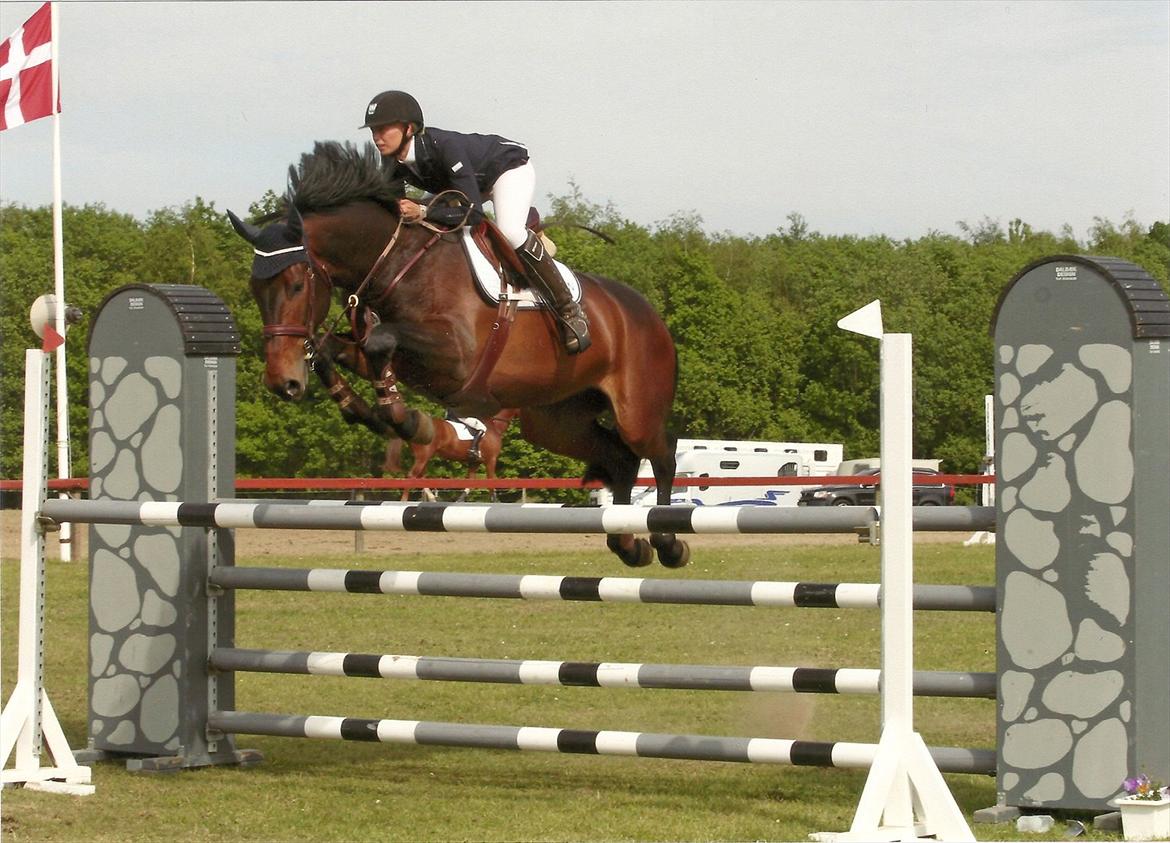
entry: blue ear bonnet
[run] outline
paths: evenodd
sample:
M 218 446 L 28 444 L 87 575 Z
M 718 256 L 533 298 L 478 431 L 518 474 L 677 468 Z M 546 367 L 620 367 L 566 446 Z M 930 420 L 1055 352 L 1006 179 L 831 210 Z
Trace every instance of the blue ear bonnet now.
M 284 223 L 275 223 L 261 230 L 252 242 L 254 247 L 254 258 L 252 268 L 252 277 L 263 280 L 274 277 L 289 266 L 307 261 L 305 249 L 299 238 L 295 236 L 289 226 Z

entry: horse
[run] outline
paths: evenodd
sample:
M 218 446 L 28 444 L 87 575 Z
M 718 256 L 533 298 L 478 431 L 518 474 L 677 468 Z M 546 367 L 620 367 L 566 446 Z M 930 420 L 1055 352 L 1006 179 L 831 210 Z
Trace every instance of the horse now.
M 519 411 L 509 408 L 486 421 L 486 429 L 479 441 L 479 459 L 471 458 L 471 440 L 460 439 L 453 424 L 449 420 L 433 418 L 435 435 L 428 444 L 410 443 L 413 462 L 406 476 L 412 479 L 424 477 L 429 460 L 436 457 L 463 463 L 468 467 L 467 478 L 473 478 L 481 464 L 488 479 L 496 478 L 496 466 L 502 445 L 503 435 Z M 383 471 L 388 474 L 399 474 L 403 471 L 400 459 L 403 440 L 393 436 L 387 443 Z M 410 489 L 403 489 L 402 501 L 409 500 Z M 491 489 L 491 500 L 497 500 L 497 490 Z
M 404 224 L 396 205 L 402 189 L 387 179 L 373 144 L 319 142 L 289 170 L 287 234 L 292 242 L 304 244 L 308 259 L 267 280 L 253 277 L 251 287 L 264 321 L 266 384 L 280 397 L 294 401 L 304 396 L 309 367 L 306 350 L 326 318 L 333 290 L 341 294 L 361 354 L 356 362 L 373 384 L 377 397 L 376 416 L 408 442 L 425 442 L 434 436 L 431 417 L 405 407 L 397 393 L 397 379 L 457 414 L 488 418 L 506 407 L 521 409 L 521 435 L 536 446 L 586 462 L 583 482 L 597 479 L 610 489 L 617 504 L 628 504 L 641 459 L 648 459 L 654 472 L 658 505 L 668 505 L 675 468 L 675 437 L 666 430 L 677 381 L 677 354 L 664 320 L 641 294 L 625 284 L 597 275 L 578 272 L 594 344 L 580 355 L 568 356 L 561 347 L 550 311 L 509 311 L 486 304 L 478 294 L 458 235 L 437 230 L 427 224 Z M 650 565 L 655 551 L 663 566 L 680 567 L 689 561 L 689 546 L 670 532 L 653 532 L 647 540 L 628 534 L 608 534 L 607 545 L 627 566 Z M 511 332 L 505 344 L 495 343 L 504 322 Z

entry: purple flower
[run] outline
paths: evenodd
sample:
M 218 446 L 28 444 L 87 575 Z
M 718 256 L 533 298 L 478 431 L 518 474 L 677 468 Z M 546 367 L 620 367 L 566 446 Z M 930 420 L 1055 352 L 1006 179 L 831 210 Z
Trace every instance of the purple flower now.
M 1152 781 L 1147 774 L 1142 774 L 1135 777 L 1128 778 L 1123 781 L 1122 786 L 1128 797 L 1144 800 L 1155 801 L 1170 797 L 1170 787 L 1165 786 L 1159 781 Z
M 1148 776 L 1144 774 L 1135 777 L 1127 778 L 1123 783 L 1123 787 L 1128 794 L 1133 795 L 1139 793 L 1148 786 L 1149 782 Z

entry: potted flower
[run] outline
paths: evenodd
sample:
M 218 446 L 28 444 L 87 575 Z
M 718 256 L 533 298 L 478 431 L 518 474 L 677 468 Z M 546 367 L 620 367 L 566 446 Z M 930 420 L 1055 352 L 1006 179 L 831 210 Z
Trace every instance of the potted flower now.
M 1128 840 L 1150 840 L 1160 838 L 1170 838 L 1170 788 L 1143 774 L 1123 781 L 1123 786 L 1126 796 L 1120 796 L 1112 801 L 1121 809 L 1124 838 Z

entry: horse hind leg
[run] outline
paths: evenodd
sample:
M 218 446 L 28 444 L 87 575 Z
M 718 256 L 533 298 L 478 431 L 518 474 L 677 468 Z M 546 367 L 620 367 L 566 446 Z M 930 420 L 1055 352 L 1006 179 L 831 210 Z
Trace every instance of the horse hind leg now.
M 649 542 L 656 550 L 659 562 L 666 568 L 682 568 L 690 562 L 690 548 L 688 543 L 677 538 L 675 533 L 660 532 L 650 534 Z M 673 438 L 670 442 L 670 450 L 666 457 L 650 460 L 654 470 L 657 492 L 657 501 L 660 506 L 669 505 L 676 466 Z
M 499 454 L 500 442 L 495 441 L 491 443 L 491 447 L 485 449 L 483 465 L 486 479 L 493 480 L 497 477 L 496 470 L 496 466 Z M 493 486 L 489 491 L 489 496 L 492 503 L 498 502 L 498 490 Z M 469 477 L 474 476 L 474 469 L 469 471 Z
M 612 440 L 609 459 L 604 462 L 590 462 L 584 477 L 585 481 L 598 478 L 609 487 L 615 504 L 626 505 L 631 504 L 632 492 L 640 461 L 612 432 L 594 423 L 600 437 Z M 653 562 L 654 550 L 650 541 L 628 534 L 607 534 L 607 547 L 628 567 L 645 567 Z
M 675 452 L 676 439 L 665 431 L 665 409 L 669 407 L 668 400 L 657 404 L 647 398 L 641 402 L 631 401 L 614 403 L 617 434 L 633 453 L 650 460 L 654 472 L 658 506 L 669 506 L 676 467 Z M 671 532 L 658 532 L 650 534 L 649 541 L 656 552 L 660 563 L 666 568 L 681 568 L 690 562 L 690 546 Z
M 595 417 L 599 409 L 584 396 L 554 405 L 526 409 L 521 418 L 521 431 L 525 439 L 548 450 L 585 461 L 587 467 L 582 482 L 598 480 L 608 486 L 617 504 L 629 504 L 640 460 L 613 432 L 596 423 Z M 654 552 L 648 541 L 630 534 L 608 534 L 606 540 L 607 547 L 628 567 L 642 567 L 652 563 Z

